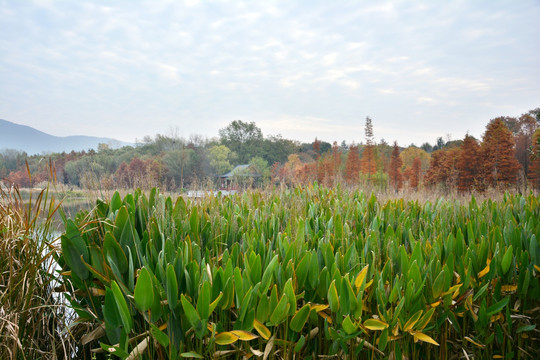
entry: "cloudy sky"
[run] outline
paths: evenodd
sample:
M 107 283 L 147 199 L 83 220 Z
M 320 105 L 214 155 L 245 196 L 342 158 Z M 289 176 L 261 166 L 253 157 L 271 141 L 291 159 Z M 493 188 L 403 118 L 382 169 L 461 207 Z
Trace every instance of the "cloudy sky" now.
M 287 138 L 310 142 L 316 137 L 328 141 L 363 141 L 365 116 L 373 119 L 375 138 L 402 144 L 433 142 L 440 136 L 460 139 L 467 133 L 481 137 L 488 120 L 501 115 L 517 116 L 540 105 L 540 0 L 476 1 L 184 1 L 106 1 L 0 0 L 0 118 L 61 136 L 80 134 L 111 137 L 132 142 L 147 135 L 177 133 L 185 138 L 194 133 L 212 137 L 233 120 L 255 121 L 265 135 L 280 134 Z

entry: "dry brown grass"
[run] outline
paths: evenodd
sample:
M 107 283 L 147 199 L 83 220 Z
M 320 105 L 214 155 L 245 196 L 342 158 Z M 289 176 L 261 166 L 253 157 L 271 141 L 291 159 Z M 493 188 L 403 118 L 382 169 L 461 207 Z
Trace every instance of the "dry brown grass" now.
M 69 338 L 64 331 L 68 313 L 63 299 L 53 291 L 56 285 L 55 258 L 57 247 L 55 239 L 51 239 L 53 218 L 58 209 L 59 204 L 54 197 L 49 197 L 48 187 L 25 201 L 16 187 L 0 188 L 0 359 L 56 359 L 69 358 L 73 350 Z

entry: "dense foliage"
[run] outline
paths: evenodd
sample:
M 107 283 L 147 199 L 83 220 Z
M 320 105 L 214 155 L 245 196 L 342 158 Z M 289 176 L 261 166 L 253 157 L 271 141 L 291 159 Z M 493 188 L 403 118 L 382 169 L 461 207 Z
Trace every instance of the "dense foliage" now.
M 65 220 L 66 231 L 61 238 L 63 254 L 59 260 L 67 293 L 82 323 L 89 323 L 95 329 L 84 338 L 85 349 L 96 348 L 121 358 L 140 356 L 150 359 L 259 356 L 265 358 L 316 358 L 321 354 L 352 358 L 441 359 L 464 353 L 467 358 L 533 358 L 537 352 L 540 290 L 540 197 L 505 195 L 503 200 L 477 202 L 473 196 L 467 204 L 441 199 L 433 203 L 406 202 L 402 199 L 383 202 L 364 193 L 314 186 L 267 193 L 254 191 L 228 197 L 212 196 L 194 201 L 161 196 L 154 188 L 147 196 L 139 190 L 122 198 L 116 192 L 109 201 L 98 201 L 94 209 Z
M 375 142 L 372 120 L 367 117 L 365 127 L 365 143 L 329 143 L 315 139 L 313 143 L 304 144 L 277 136 L 264 136 L 254 122 L 233 121 L 219 132 L 219 137 L 210 140 L 196 135 L 184 140 L 174 133 L 168 136 L 156 135 L 154 139 L 146 137 L 134 147 L 112 149 L 102 143 L 98 150 L 31 156 L 12 150 L 0 150 L 0 177 L 25 188 L 49 180 L 86 189 L 98 189 L 102 190 L 142 188 L 148 190 L 156 186 L 173 191 L 188 189 L 215 188 L 219 186 L 217 176 L 227 173 L 237 165 L 249 164 L 260 176 L 256 182 L 235 183 L 232 187 L 239 188 L 249 184 L 258 186 L 271 184 L 306 185 L 315 181 L 326 186 L 343 185 L 383 190 L 408 188 L 415 191 L 424 188 L 463 192 L 484 191 L 489 188 L 513 188 L 526 192 L 529 185 L 536 189 L 540 188 L 538 165 L 538 148 L 533 146 L 538 136 L 534 135 L 540 124 L 540 109 L 534 109 L 518 118 L 500 117 L 489 122 L 482 140 L 467 135 L 463 140 L 445 141 L 440 137 L 434 146 L 424 143 L 420 148 L 413 145 L 398 149 L 399 162 L 395 159 L 394 148 L 385 141 Z M 45 158 L 50 157 L 55 163 L 55 179 L 50 179 Z M 34 181 L 31 183 L 24 164 L 28 161 Z

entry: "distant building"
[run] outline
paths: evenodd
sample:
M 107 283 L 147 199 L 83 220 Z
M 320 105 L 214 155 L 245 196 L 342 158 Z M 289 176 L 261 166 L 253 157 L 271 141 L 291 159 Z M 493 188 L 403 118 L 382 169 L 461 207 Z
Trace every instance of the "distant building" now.
M 220 182 L 220 190 L 237 190 L 239 187 L 254 183 L 261 175 L 253 166 L 248 164 L 239 165 L 227 173 L 219 176 Z

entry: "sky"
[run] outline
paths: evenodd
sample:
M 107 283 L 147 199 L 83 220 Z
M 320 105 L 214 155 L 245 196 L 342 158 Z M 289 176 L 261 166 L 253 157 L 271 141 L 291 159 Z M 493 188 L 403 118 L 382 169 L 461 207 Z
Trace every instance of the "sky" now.
M 434 143 L 438 137 L 455 140 L 463 138 L 468 133 L 480 139 L 489 120 L 499 116 L 517 116 L 540 106 L 540 0 L 430 1 L 170 1 L 0 0 L 0 118 L 36 128 L 56 136 L 81 135 L 105 136 L 131 142 L 156 134 L 188 136 L 195 134 L 212 137 L 234 120 L 257 123 L 264 135 L 277 135 L 305 142 L 313 140 L 359 142 L 365 141 L 364 128 L 366 116 L 372 118 L 375 140 L 398 141 L 399 145 Z

